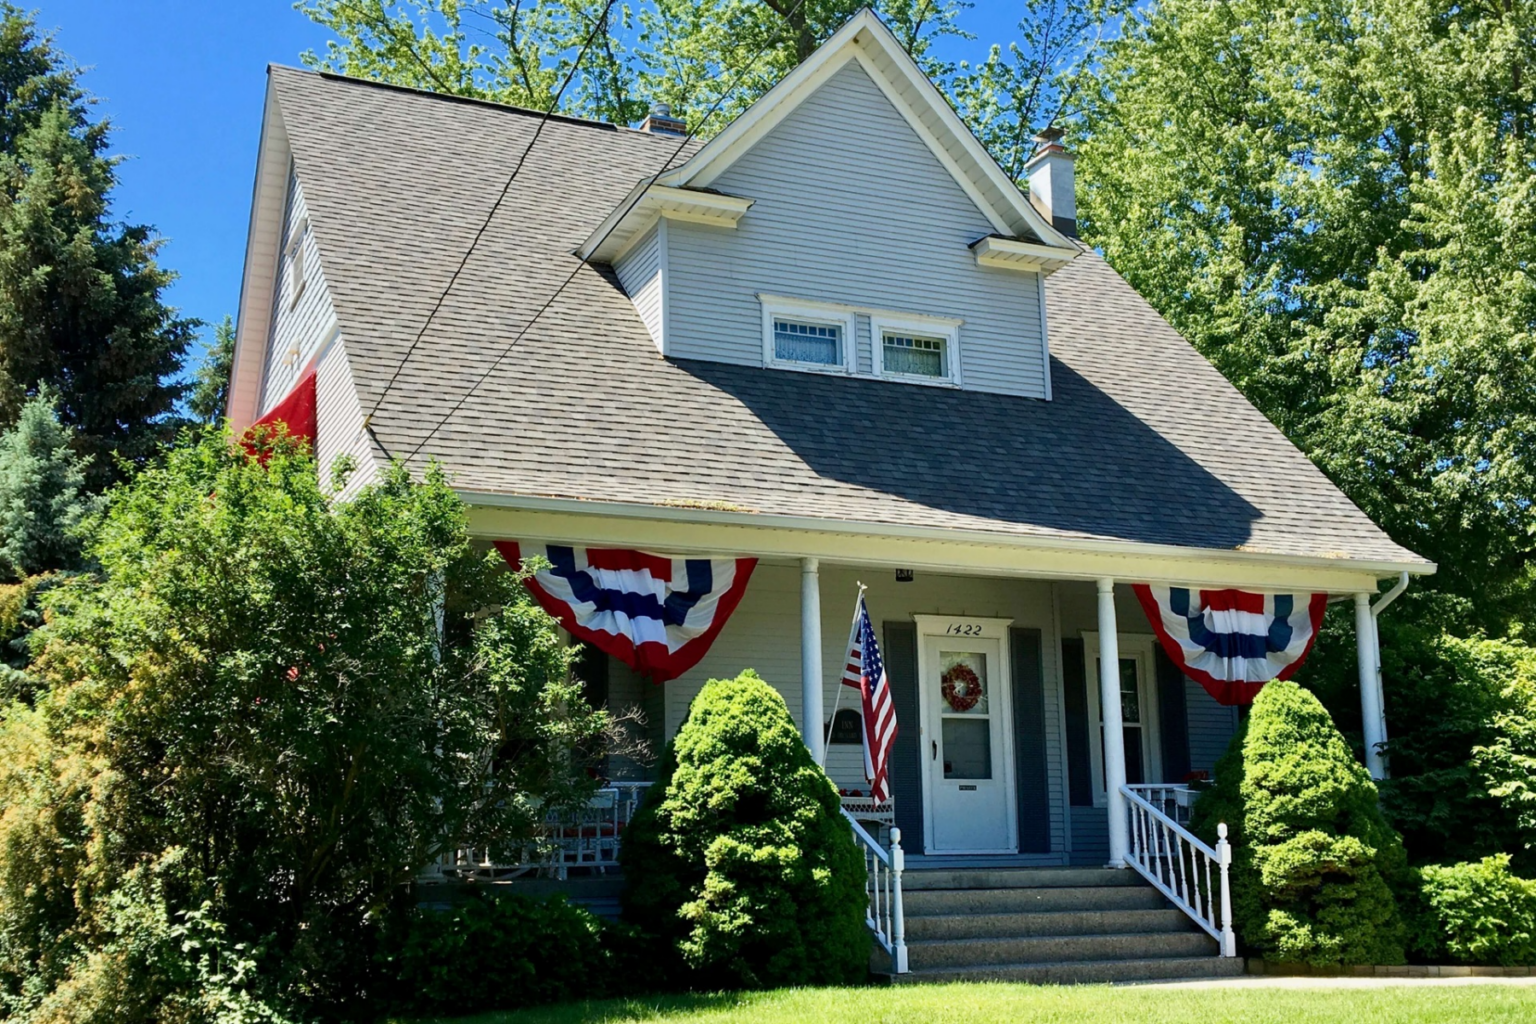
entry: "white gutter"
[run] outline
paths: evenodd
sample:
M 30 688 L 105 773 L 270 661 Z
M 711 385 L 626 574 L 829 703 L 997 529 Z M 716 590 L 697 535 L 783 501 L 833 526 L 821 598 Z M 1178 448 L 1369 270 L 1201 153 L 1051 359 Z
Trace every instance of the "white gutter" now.
M 1438 570 L 1434 562 L 1382 562 L 1313 556 L 1197 548 L 1126 541 L 1067 538 L 1047 538 L 997 531 L 955 529 L 685 507 L 457 490 L 466 505 L 536 512 L 560 513 L 700 524 L 869 536 L 883 538 L 978 544 L 1051 551 L 1227 561 L 1244 565 L 1260 564 L 1356 571 L 1371 573 L 1428 574 Z
M 1399 582 L 1384 594 L 1372 605 L 1371 610 L 1373 618 L 1378 617 L 1383 610 L 1400 596 L 1408 587 L 1411 574 L 1407 571 L 1401 571 Z

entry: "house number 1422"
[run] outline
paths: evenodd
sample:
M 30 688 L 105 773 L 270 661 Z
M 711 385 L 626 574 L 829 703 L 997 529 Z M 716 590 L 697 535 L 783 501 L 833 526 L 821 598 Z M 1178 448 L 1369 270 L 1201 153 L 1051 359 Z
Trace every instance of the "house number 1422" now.
M 983 627 L 979 624 L 950 623 L 946 630 L 946 635 L 967 636 L 979 636 L 983 631 Z

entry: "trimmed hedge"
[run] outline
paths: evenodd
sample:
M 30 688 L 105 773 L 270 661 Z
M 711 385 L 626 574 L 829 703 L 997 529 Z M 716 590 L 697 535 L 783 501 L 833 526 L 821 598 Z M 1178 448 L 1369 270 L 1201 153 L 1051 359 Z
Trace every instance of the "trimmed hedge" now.
M 1392 887 L 1407 882 L 1402 839 L 1388 826 L 1379 808 L 1376 787 L 1317 698 L 1291 681 L 1266 684 L 1217 769 L 1215 785 L 1195 805 L 1192 828 L 1214 844 L 1217 823 L 1227 822 L 1234 848 L 1232 879 L 1235 924 L 1246 947 L 1269 960 L 1325 966 L 1343 964 L 1400 964 L 1405 962 L 1405 930 Z
M 573 1000 L 625 995 L 651 980 L 645 972 L 636 970 L 641 950 L 631 928 L 603 920 L 558 896 L 544 901 L 515 895 L 479 895 L 447 909 L 414 908 L 392 930 L 379 957 L 389 990 L 388 1002 L 395 1012 L 411 1015 L 462 1015 Z
M 865 866 L 844 818 L 835 786 L 810 755 L 782 697 L 750 669 L 733 680 L 710 680 L 693 701 L 688 718 L 667 750 L 660 779 L 628 827 L 622 849 L 626 918 L 656 938 L 684 983 L 701 988 L 844 984 L 867 978 L 871 941 L 864 924 Z
M 1536 966 L 1536 881 L 1518 877 L 1510 870 L 1510 855 L 1500 854 L 1474 862 L 1440 866 L 1427 866 L 1418 870 L 1419 888 L 1413 911 L 1413 953 L 1426 962 L 1497 966 Z

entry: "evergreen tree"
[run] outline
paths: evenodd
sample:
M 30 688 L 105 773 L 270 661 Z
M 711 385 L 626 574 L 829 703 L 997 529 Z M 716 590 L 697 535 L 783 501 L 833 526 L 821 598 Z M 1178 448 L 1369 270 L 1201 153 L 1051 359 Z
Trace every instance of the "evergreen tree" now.
M 112 222 L 108 197 L 116 182 L 115 159 L 107 154 L 109 125 L 92 119 L 75 70 L 47 39 L 37 36 L 32 16 L 8 4 L 0 6 L 0 171 L 0 427 L 14 425 L 29 397 L 45 384 L 57 392 L 59 419 L 75 429 L 74 448 L 91 459 L 87 471 L 90 487 L 99 489 L 117 476 L 120 459 L 142 461 L 178 427 L 172 411 L 187 387 L 176 380 L 197 325 L 163 303 L 162 292 L 174 277 L 154 261 L 159 243 L 149 227 Z
M 19 579 L 51 571 L 73 569 L 79 567 L 81 546 L 75 530 L 93 507 L 85 493 L 85 461 L 71 449 L 71 430 L 59 423 L 53 394 L 46 390 L 25 404 L 15 428 L 0 435 L 0 579 Z
M 228 399 L 232 372 L 236 332 L 231 317 L 227 315 L 215 328 L 213 344 L 207 349 L 203 362 L 198 368 L 193 388 L 188 398 L 188 407 L 194 418 L 203 423 L 215 423 L 224 415 Z

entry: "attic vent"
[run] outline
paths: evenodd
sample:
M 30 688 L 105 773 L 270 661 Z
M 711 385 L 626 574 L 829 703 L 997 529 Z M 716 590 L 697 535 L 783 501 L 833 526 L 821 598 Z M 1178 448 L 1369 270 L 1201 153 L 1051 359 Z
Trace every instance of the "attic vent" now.
M 670 105 L 657 102 L 639 126 L 639 130 L 653 134 L 676 137 L 686 137 L 687 127 L 685 122 L 672 116 Z

